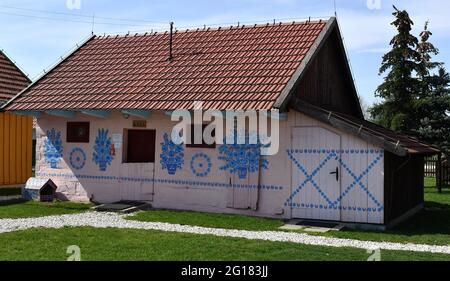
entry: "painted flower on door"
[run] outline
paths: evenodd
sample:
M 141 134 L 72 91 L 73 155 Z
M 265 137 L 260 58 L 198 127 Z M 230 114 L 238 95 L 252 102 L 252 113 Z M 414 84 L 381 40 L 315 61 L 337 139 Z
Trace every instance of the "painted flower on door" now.
M 56 131 L 53 127 L 52 129 L 47 131 L 47 136 L 44 142 L 44 156 L 47 163 L 49 163 L 51 168 L 56 169 L 58 165 L 58 164 L 61 160 L 63 150 L 61 136 L 61 131 Z
M 261 157 L 261 148 L 266 146 L 262 144 L 259 139 L 252 141 L 256 136 L 245 134 L 245 144 L 238 144 L 238 138 L 235 132 L 233 144 L 224 144 L 219 147 L 219 152 L 220 154 L 219 159 L 224 161 L 225 165 L 219 168 L 233 174 L 237 174 L 240 179 L 245 179 L 249 173 L 253 173 L 258 172 L 260 168 L 268 169 L 268 160 Z
M 105 129 L 99 129 L 95 142 L 93 156 L 93 160 L 95 164 L 99 166 L 100 171 L 106 171 L 109 164 L 110 165 L 114 158 L 111 154 L 111 149 L 113 144 L 111 139 L 108 135 L 109 131 Z
M 183 145 L 178 145 L 173 142 L 169 137 L 169 136 L 166 132 L 163 137 L 163 142 L 161 143 L 161 147 L 162 151 L 160 155 L 161 160 L 160 161 L 163 170 L 167 170 L 170 175 L 175 175 L 177 169 L 182 169 L 184 162 L 184 149 Z

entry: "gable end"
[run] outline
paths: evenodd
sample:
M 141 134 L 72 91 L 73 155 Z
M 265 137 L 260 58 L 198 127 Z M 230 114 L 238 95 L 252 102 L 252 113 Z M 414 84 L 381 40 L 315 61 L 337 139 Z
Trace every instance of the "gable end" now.
M 314 105 L 333 111 L 364 119 L 356 89 L 336 19 L 333 18 L 329 23 L 300 66 L 278 101 L 275 107 L 286 110 L 291 99 L 298 98 Z

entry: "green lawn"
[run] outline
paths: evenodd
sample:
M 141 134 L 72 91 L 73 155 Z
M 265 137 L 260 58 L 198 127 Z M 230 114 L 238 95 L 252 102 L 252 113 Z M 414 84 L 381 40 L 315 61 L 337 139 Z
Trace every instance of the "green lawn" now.
M 78 213 L 83 212 L 89 209 L 92 205 L 88 204 L 84 204 L 69 202 L 63 202 L 45 203 L 30 201 L 16 201 L 14 202 L 0 203 L 0 219 L 7 218 L 16 218 L 37 217 L 54 215 L 67 214 Z
M 426 208 L 414 217 L 393 229 L 385 232 L 370 231 L 348 230 L 316 235 L 321 235 L 333 237 L 377 241 L 385 241 L 405 243 L 417 243 L 439 245 L 450 245 L 450 189 L 444 189 L 442 194 L 438 194 L 434 179 L 426 179 L 425 184 L 426 185 L 425 192 Z M 284 221 L 249 217 L 235 215 L 209 214 L 190 212 L 162 211 L 152 211 L 142 212 L 128 218 L 132 220 L 165 222 L 181 224 L 220 228 L 230 228 L 248 230 L 270 230 L 279 231 L 278 227 L 282 225 Z
M 339 248 L 312 246 L 283 242 L 273 242 L 188 234 L 143 230 L 100 229 L 88 228 L 65 228 L 61 229 L 37 229 L 1 234 L 0 239 L 0 260 L 51 260 L 62 261 L 67 259 L 66 251 L 68 246 L 75 245 L 81 247 L 81 260 L 170 260 L 193 261 L 231 261 L 268 261 L 272 260 L 279 261 L 297 260 L 320 261 L 337 260 L 335 261 L 352 260 L 366 261 L 369 256 L 365 250 L 350 248 Z M 381 260 L 450 260 L 450 255 L 405 252 L 397 251 L 381 251 Z
M 242 260 L 277 260 L 311 260 L 316 261 L 327 260 L 366 260 L 369 256 L 365 250 L 350 248 L 339 248 L 304 245 L 284 242 L 274 242 L 168 232 L 140 230 L 81 228 L 66 228 L 58 229 L 36 229 L 0 234 L 0 260 L 65 260 L 69 255 L 65 253 L 69 245 L 80 245 L 82 260 Z M 443 194 L 437 194 L 432 181 L 427 179 L 426 198 L 426 210 L 395 229 L 387 232 L 349 231 L 333 232 L 321 235 L 364 240 L 422 243 L 442 245 L 450 244 L 450 190 L 445 190 Z M 263 230 L 277 230 L 283 222 L 278 220 L 232 215 L 168 211 L 161 211 L 142 212 L 128 218 L 141 221 L 154 221 L 234 229 Z M 17 218 L 76 213 L 86 211 L 91 205 L 63 202 L 49 203 L 27 202 L 17 202 L 0 205 L 0 218 Z M 441 260 L 450 261 L 450 255 L 405 252 L 401 251 L 382 251 L 382 260 Z
M 259 218 L 237 215 L 216 214 L 208 213 L 189 212 L 181 211 L 153 210 L 151 211 L 141 212 L 128 218 L 128 219 L 140 221 L 166 222 L 175 224 L 190 225 L 206 227 L 230 229 L 251 230 L 276 230 L 285 223 L 282 221 L 273 219 Z
M 450 245 L 450 189 L 444 189 L 442 194 L 439 194 L 435 186 L 435 180 L 427 178 L 425 181 L 425 209 L 410 219 L 404 222 L 393 229 L 385 232 L 365 231 L 345 231 L 329 233 L 324 235 L 342 238 L 347 238 L 363 240 L 382 241 L 387 241 L 405 243 L 417 243 L 439 245 Z
M 439 204 L 444 205 L 446 205 L 443 207 L 450 207 L 450 187 L 448 186 L 444 187 L 441 194 L 437 192 L 436 184 L 436 180 L 433 178 L 425 178 L 425 197 L 426 205 L 429 207 L 436 206 L 436 204 L 439 208 Z

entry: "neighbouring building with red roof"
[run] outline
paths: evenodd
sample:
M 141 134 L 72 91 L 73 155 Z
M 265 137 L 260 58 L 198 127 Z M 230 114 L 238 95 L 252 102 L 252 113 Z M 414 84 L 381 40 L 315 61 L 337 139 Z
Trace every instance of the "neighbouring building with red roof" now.
M 0 50 L 0 106 L 5 103 L 16 95 L 31 83 L 29 79 L 8 57 L 4 52 Z
M 22 186 L 32 174 L 32 165 L 33 151 L 32 147 L 33 131 L 32 133 L 33 120 L 31 117 L 21 116 L 8 112 L 0 112 L 0 188 L 13 187 Z M 0 107 L 28 86 L 31 82 L 28 78 L 3 51 L 0 50 Z
M 124 200 L 147 201 L 157 208 L 234 213 L 288 219 L 292 218 L 334 221 L 388 226 L 423 207 L 423 161 L 425 155 L 436 154 L 438 150 L 410 137 L 399 135 L 369 122 L 364 119 L 336 19 L 326 20 L 195 30 L 116 36 L 93 36 L 46 74 L 5 106 L 7 110 L 37 117 L 38 133 L 36 178 L 55 181 L 59 196 L 78 201 L 114 202 Z M 170 112 L 179 109 L 193 110 L 195 102 L 203 102 L 203 110 L 279 110 L 280 146 L 277 155 L 265 156 L 250 153 L 252 146 L 194 145 L 176 145 L 169 137 L 176 122 L 171 121 Z

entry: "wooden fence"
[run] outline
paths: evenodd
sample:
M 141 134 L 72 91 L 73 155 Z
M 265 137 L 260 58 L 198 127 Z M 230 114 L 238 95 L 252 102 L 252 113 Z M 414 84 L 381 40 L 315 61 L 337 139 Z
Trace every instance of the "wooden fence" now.
M 32 175 L 32 130 L 33 122 L 31 117 L 19 116 L 8 112 L 0 113 L 0 187 L 5 186 L 12 186 L 24 184 Z
M 429 157 L 425 158 L 424 175 L 426 177 L 431 177 L 436 178 L 436 182 L 438 187 L 439 188 L 447 186 L 447 187 L 450 186 L 450 164 L 448 160 L 442 160 L 440 156 L 431 156 L 433 157 Z
M 437 176 L 438 159 L 438 157 L 436 156 L 431 156 L 433 157 L 429 157 L 425 158 L 424 176 L 427 177 L 431 177 L 436 178 Z
M 441 182 L 441 185 L 444 186 L 450 186 L 450 164 L 448 160 L 442 162 Z

